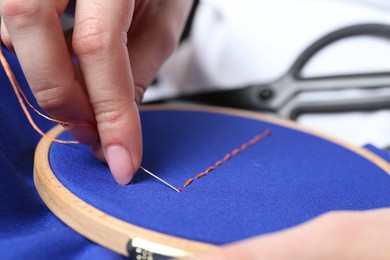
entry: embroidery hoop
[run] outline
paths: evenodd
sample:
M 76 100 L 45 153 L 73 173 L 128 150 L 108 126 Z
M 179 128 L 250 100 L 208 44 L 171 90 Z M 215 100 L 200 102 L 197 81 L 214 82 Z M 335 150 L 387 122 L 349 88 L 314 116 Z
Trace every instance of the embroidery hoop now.
M 164 259 L 174 257 L 190 257 L 214 249 L 215 245 L 175 237 L 139 227 L 111 216 L 83 201 L 67 189 L 57 178 L 51 169 L 48 156 L 52 141 L 43 137 L 36 149 L 34 168 L 34 181 L 39 194 L 50 210 L 65 223 L 82 235 L 99 244 L 126 256 L 151 255 L 156 259 Z M 210 112 L 237 116 L 266 122 L 314 135 L 343 147 L 370 161 L 390 175 L 390 164 L 378 156 L 367 150 L 352 145 L 314 130 L 307 129 L 292 122 L 280 119 L 268 117 L 258 113 L 232 109 L 218 108 L 204 106 L 182 105 L 150 105 L 142 108 L 142 110 L 184 110 Z M 64 131 L 61 126 L 57 126 L 48 133 L 51 137 L 56 137 Z

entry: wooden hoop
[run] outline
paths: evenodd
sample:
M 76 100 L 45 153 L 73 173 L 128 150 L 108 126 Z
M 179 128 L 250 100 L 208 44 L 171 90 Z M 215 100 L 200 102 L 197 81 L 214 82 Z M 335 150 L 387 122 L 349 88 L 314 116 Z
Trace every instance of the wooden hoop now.
M 102 211 L 88 204 L 69 191 L 57 178 L 50 167 L 49 158 L 49 151 L 53 141 L 47 138 L 42 138 L 37 147 L 35 155 L 34 168 L 34 182 L 39 194 L 44 202 L 53 213 L 65 223 L 82 235 L 99 244 L 128 257 L 131 252 L 134 248 L 134 254 L 141 254 L 147 252 L 149 255 L 154 253 L 154 259 L 164 259 L 167 257 L 190 257 L 216 248 L 216 246 L 200 242 L 175 237 L 139 227 L 113 217 Z M 346 142 L 311 129 L 306 128 L 292 122 L 251 112 L 234 109 L 218 108 L 204 106 L 186 105 L 152 105 L 141 108 L 143 110 L 184 110 L 210 112 L 237 116 L 269 122 L 316 136 L 341 146 L 365 158 L 373 163 L 390 175 L 390 164 L 383 159 L 368 150 L 352 145 Z M 54 138 L 61 134 L 64 130 L 61 126 L 57 126 L 48 132 L 48 135 Z

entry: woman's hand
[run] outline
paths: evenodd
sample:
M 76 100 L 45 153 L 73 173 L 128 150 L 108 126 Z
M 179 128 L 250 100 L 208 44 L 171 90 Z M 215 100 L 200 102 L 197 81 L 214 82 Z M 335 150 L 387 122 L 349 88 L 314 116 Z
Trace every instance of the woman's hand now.
M 100 0 L 84 0 L 76 2 L 74 31 L 65 38 L 60 24 L 59 17 L 68 5 L 69 0 L 1 0 L 0 7 L 2 20 L 1 35 L 6 46 L 15 51 L 30 86 L 40 106 L 56 119 L 76 123 L 94 123 L 97 127 L 69 127 L 68 130 L 82 143 L 90 145 L 101 160 L 107 160 L 113 176 L 119 184 L 127 184 L 138 169 L 142 158 L 142 140 L 138 106 L 147 87 L 164 61 L 174 49 L 180 37 L 192 1 L 186 0 L 118 0 L 114 1 Z M 72 55 L 76 56 L 78 65 L 74 61 Z
M 199 257 L 195 259 L 211 259 L 215 260 L 240 259 L 298 259 L 302 260 L 307 259 L 390 259 L 390 209 L 381 209 L 362 212 L 339 212 L 329 213 L 319 217 L 305 224 L 280 232 L 251 239 L 227 246 Z

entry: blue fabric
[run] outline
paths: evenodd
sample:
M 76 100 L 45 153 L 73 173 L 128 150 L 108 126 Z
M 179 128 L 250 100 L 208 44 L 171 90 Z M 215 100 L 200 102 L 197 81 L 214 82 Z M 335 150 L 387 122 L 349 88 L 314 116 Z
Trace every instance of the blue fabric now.
M 73 191 L 92 204 L 123 219 L 132 218 L 131 222 L 159 231 L 218 244 L 287 227 L 311 218 L 325 211 L 333 209 L 360 209 L 389 206 L 389 177 L 370 163 L 345 150 L 314 137 L 255 121 L 210 114 L 179 112 L 147 112 L 141 116 L 144 125 L 145 147 L 144 166 L 178 186 L 222 157 L 229 151 L 245 142 L 267 126 L 274 132 L 271 136 L 239 155 L 204 178 L 194 182 L 181 193 L 177 194 L 143 173 L 138 173 L 133 185 L 120 187 L 114 183 L 106 167 L 95 159 L 85 146 L 54 145 L 50 155 L 59 178 Z M 33 153 L 40 136 L 32 129 L 21 110 L 6 76 L 1 68 L 0 75 L 0 165 L 0 259 L 18 259 L 22 258 L 37 259 L 115 259 L 121 257 L 115 253 L 91 242 L 67 227 L 50 212 L 39 198 L 32 181 L 33 171 Z M 15 57 L 3 49 L 19 81 L 31 100 L 32 96 Z M 34 117 L 38 124 L 46 130 L 54 125 L 38 117 Z M 203 223 L 206 218 L 217 226 L 213 229 L 222 234 L 212 234 L 208 229 L 211 223 Z M 264 222 L 253 222 L 252 214 L 260 218 Z M 200 227 L 199 232 L 191 232 L 196 227 Z M 231 199 L 232 195 L 241 198 L 241 202 L 236 198 Z
M 1 123 L 0 132 L 0 259 L 7 259 L 96 259 L 116 259 L 122 257 L 115 253 L 91 242 L 78 234 L 65 225 L 48 210 L 39 197 L 33 183 L 33 158 L 36 145 L 40 137 L 31 127 L 23 113 L 3 69 L 0 69 L 0 119 Z M 19 82 L 31 101 L 32 97 L 17 61 L 13 54 L 3 48 L 4 53 L 12 67 Z M 34 119 L 43 129 L 47 130 L 54 125 L 45 120 L 33 115 Z
M 376 154 L 390 163 L 390 152 L 386 150 L 379 149 L 376 147 L 370 144 L 368 144 L 364 146 L 364 148 Z
M 67 188 L 82 199 L 111 215 L 139 226 L 176 236 L 216 244 L 222 244 L 287 228 L 301 223 L 331 210 L 362 210 L 390 206 L 390 176 L 371 162 L 344 148 L 314 136 L 261 121 L 213 113 L 169 110 L 167 111 L 146 111 L 141 114 L 144 140 L 144 153 L 143 166 L 177 187 L 182 185 L 188 179 L 205 170 L 233 150 L 268 128 L 272 130 L 271 135 L 228 161 L 206 176 L 194 182 L 180 193 L 176 193 L 153 178 L 141 172 L 137 174 L 133 184 L 123 187 L 116 185 L 105 165 L 101 164 L 88 152 L 88 148 L 81 145 L 71 145 L 53 144 L 50 153 L 50 162 L 56 175 Z

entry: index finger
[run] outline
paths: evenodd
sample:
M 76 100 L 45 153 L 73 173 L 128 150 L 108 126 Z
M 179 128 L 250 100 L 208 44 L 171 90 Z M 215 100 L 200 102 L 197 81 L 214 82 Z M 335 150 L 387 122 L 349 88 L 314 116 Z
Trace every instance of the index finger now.
M 95 1 L 77 1 L 76 8 L 73 41 L 74 52 L 78 59 L 85 81 L 95 116 L 103 150 L 111 171 L 117 182 L 121 184 L 127 184 L 132 178 L 134 173 L 139 167 L 142 155 L 142 138 L 138 107 L 135 101 L 133 77 L 131 71 L 129 57 L 126 46 L 127 32 L 130 26 L 135 1 L 121 0 L 115 1 L 97 0 Z

